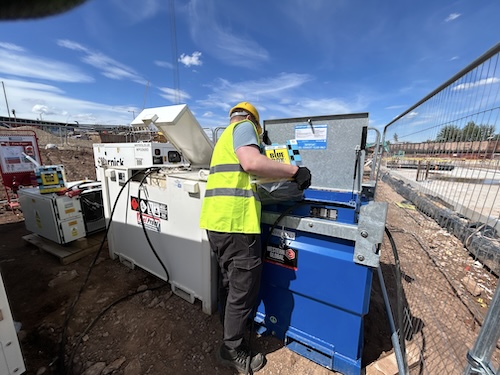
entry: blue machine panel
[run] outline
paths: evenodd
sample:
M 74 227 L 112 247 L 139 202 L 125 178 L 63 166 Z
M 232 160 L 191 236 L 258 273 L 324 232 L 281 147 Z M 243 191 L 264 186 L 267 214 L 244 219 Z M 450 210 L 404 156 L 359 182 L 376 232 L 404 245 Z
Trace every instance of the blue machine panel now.
M 286 346 L 292 350 L 327 368 L 347 374 L 359 374 L 361 370 L 361 363 L 363 340 L 363 317 L 368 313 L 373 269 L 353 263 L 355 241 L 309 232 L 305 232 L 276 225 L 262 224 L 262 233 L 265 258 L 261 287 L 261 301 L 257 311 L 256 319 L 260 333 L 270 333 L 283 340 Z M 334 205 L 340 212 L 339 217 L 354 220 L 357 204 L 350 207 L 351 193 L 336 193 L 326 200 L 325 206 Z M 304 215 L 319 203 L 310 202 L 302 205 L 291 213 Z M 273 206 L 264 209 L 280 209 Z M 282 231 L 288 233 L 284 237 Z
M 303 201 L 263 205 L 262 240 L 265 255 L 260 294 L 261 298 L 255 319 L 261 333 L 270 333 L 281 339 L 288 348 L 325 367 L 346 374 L 360 374 L 363 348 L 363 318 L 368 313 L 373 271 L 378 264 L 377 245 L 383 235 L 384 209 L 377 212 L 378 206 L 371 205 L 374 191 L 366 191 L 363 185 L 363 171 L 368 123 L 368 113 L 322 116 L 269 120 L 264 122 L 264 127 L 273 143 L 282 144 L 290 140 L 296 140 L 303 165 L 310 169 L 312 177 L 311 188 L 304 190 Z

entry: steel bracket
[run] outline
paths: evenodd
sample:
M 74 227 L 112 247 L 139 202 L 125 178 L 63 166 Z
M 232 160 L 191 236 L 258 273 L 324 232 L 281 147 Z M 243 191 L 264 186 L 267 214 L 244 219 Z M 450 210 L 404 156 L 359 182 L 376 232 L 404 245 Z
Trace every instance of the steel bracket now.
M 371 202 L 366 205 L 361 206 L 360 211 L 354 249 L 353 261 L 358 264 L 370 267 L 378 268 L 379 264 L 379 246 L 383 240 L 384 233 L 388 208 L 388 203 L 382 202 Z

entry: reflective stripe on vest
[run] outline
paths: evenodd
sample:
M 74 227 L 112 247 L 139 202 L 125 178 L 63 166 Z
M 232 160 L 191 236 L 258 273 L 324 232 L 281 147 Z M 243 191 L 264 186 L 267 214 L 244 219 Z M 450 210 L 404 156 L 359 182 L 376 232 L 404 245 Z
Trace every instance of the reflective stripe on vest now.
M 244 172 L 244 171 L 240 164 L 220 164 L 222 165 L 217 165 L 213 167 L 210 167 L 210 172 L 211 174 L 219 172 Z
M 260 201 L 260 199 L 258 195 L 255 191 L 251 190 L 238 189 L 228 188 L 213 188 L 215 189 L 207 190 L 205 196 L 206 197 L 223 196 L 246 197 L 253 197 L 257 200 Z

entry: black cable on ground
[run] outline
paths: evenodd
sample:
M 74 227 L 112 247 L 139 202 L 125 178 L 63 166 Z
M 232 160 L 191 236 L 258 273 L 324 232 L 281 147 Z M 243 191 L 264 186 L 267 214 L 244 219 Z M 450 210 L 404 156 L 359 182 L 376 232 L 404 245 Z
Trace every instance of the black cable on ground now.
M 111 225 L 113 216 L 120 196 L 125 188 L 130 182 L 134 178 L 143 171 L 137 171 L 126 181 L 120 190 L 112 208 L 111 215 L 99 248 L 87 271 L 86 277 L 69 309 L 64 322 L 61 336 L 61 340 L 59 349 L 59 353 L 56 359 L 57 363 L 56 372 L 59 375 L 67 375 L 67 372 L 65 360 L 65 349 L 67 341 L 67 332 L 68 326 L 76 305 L 84 290 L 90 277 L 91 272 L 97 261 L 97 260 L 101 253 L 107 238 L 108 233 Z
M 74 358 L 76 354 L 78 348 L 83 338 L 92 328 L 103 315 L 111 308 L 121 302 L 134 296 L 147 291 L 154 291 L 160 289 L 166 285 L 161 285 L 156 287 L 134 292 L 126 295 L 119 298 L 102 309 L 98 314 L 87 326 L 77 339 L 74 347 L 68 361 L 68 370 L 67 374 L 70 375 L 72 374 L 72 369 Z
M 395 261 L 396 278 L 397 304 L 397 313 L 399 329 L 399 340 L 403 358 L 406 367 L 407 364 L 406 355 L 405 341 L 403 312 L 403 303 L 404 299 L 402 285 L 402 281 L 400 263 L 397 247 L 393 237 L 387 226 L 385 226 L 385 232 L 390 242 L 394 257 Z

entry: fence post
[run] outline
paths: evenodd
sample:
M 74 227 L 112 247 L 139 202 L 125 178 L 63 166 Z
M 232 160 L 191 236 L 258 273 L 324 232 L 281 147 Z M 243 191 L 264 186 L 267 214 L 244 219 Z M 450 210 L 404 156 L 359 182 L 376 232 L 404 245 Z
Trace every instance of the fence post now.
M 494 370 L 488 367 L 493 351 L 500 336 L 500 326 L 499 322 L 500 314 L 500 285 L 498 283 L 494 297 L 489 308 L 483 324 L 472 350 L 467 353 L 467 358 L 468 364 L 465 370 L 464 374 L 467 375 L 474 371 L 473 373 L 489 374 L 494 375 Z M 500 366 L 498 370 L 500 372 Z

